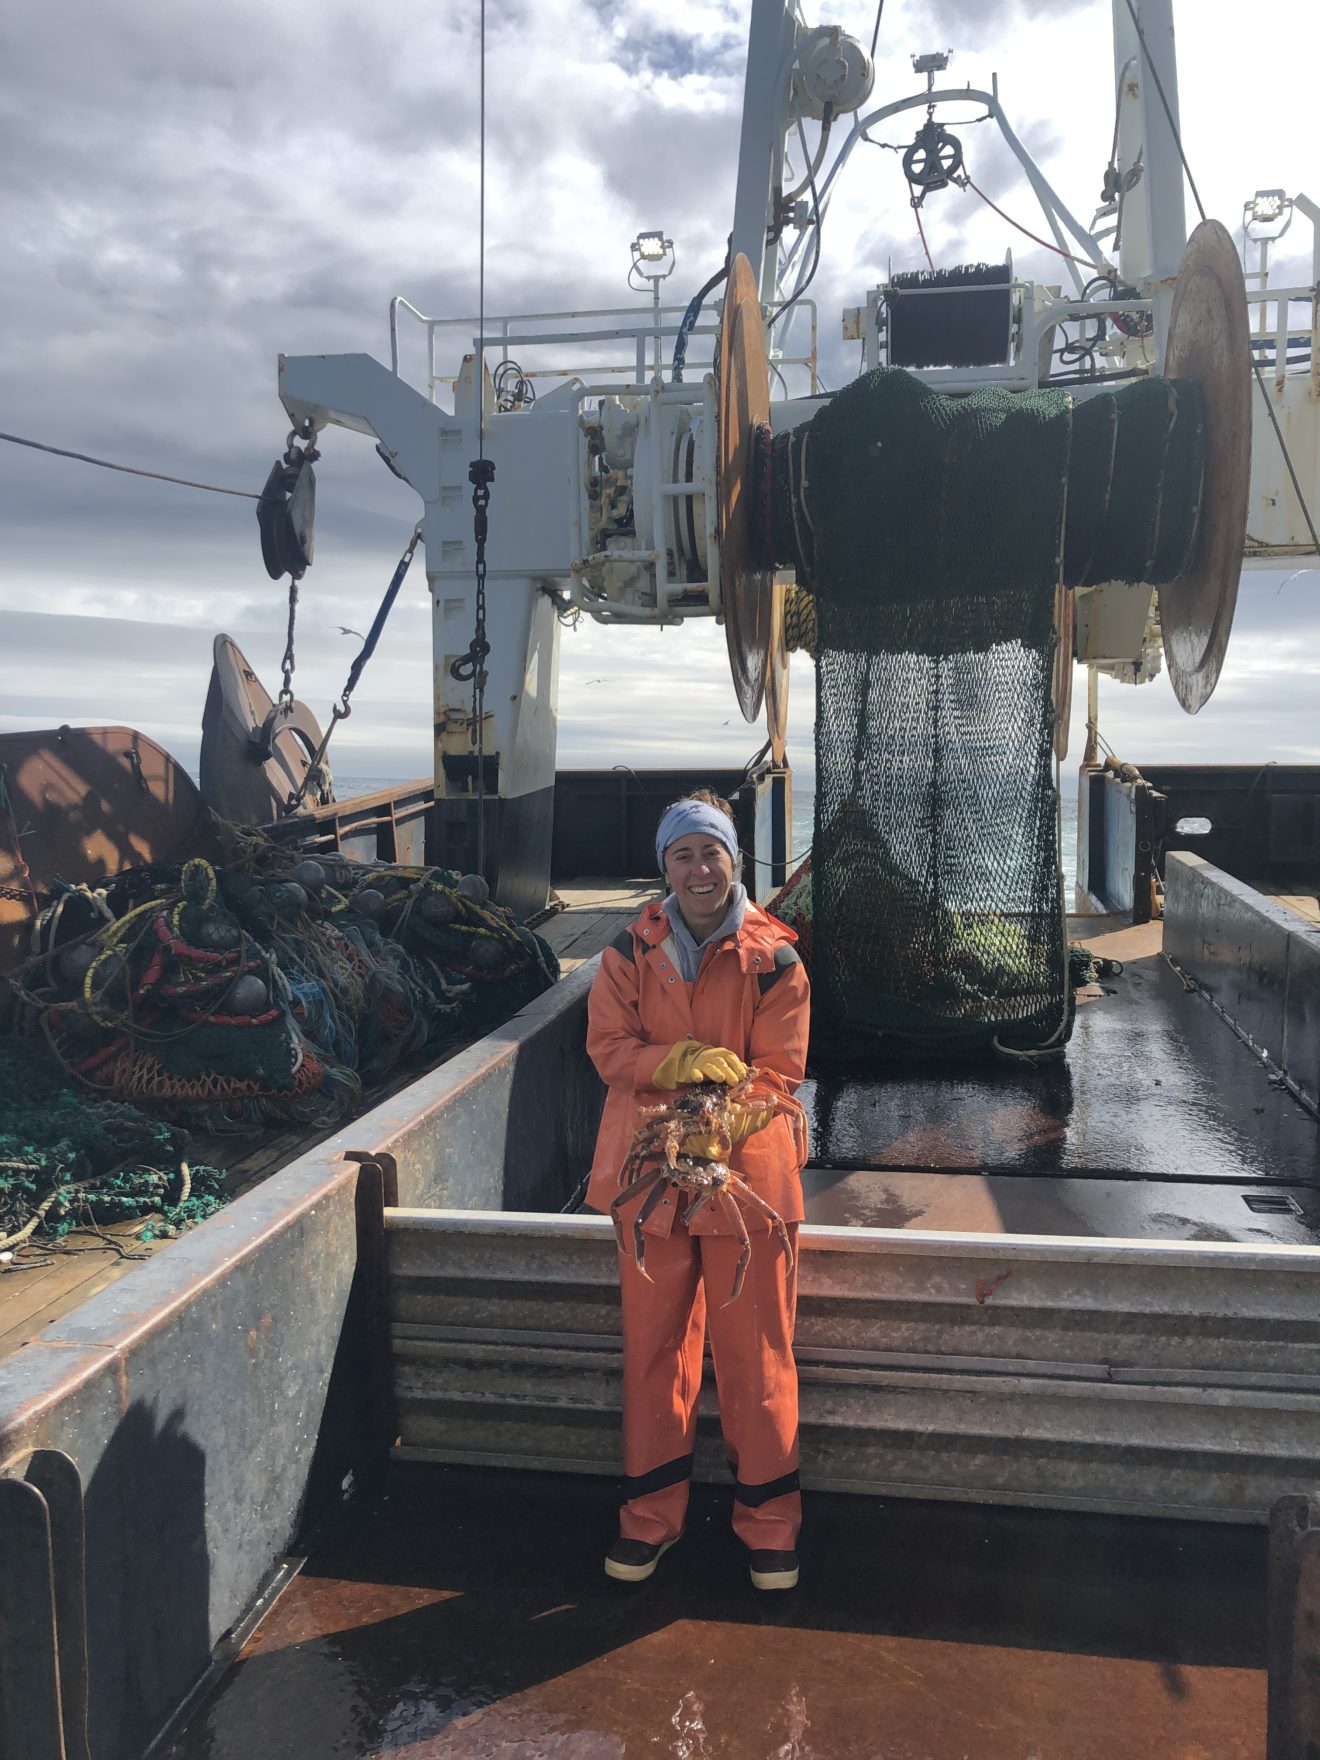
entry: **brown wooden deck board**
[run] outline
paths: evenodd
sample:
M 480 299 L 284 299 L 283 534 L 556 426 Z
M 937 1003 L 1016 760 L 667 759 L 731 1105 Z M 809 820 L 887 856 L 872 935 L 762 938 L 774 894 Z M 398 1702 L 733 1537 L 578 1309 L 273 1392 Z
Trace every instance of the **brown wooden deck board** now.
M 566 906 L 538 930 L 555 951 L 565 972 L 569 972 L 604 948 L 637 914 L 644 903 L 658 895 L 658 882 L 647 879 L 628 882 L 587 877 L 556 886 L 556 893 Z
M 25 1269 L 17 1262 L 4 1270 L 0 1280 L 0 1358 L 19 1347 L 47 1325 L 120 1276 L 138 1260 L 125 1259 L 92 1236 L 79 1236 L 50 1255 L 52 1263 Z M 133 1253 L 149 1254 L 165 1243 L 143 1243 L 136 1238 L 142 1222 L 108 1228 L 104 1232 Z M 31 1250 L 31 1258 L 38 1259 L 45 1255 L 40 1247 Z
M 1275 902 L 1291 910 L 1311 923 L 1320 925 L 1320 900 L 1314 891 L 1309 892 L 1305 891 L 1290 893 L 1272 891 L 1265 894 Z

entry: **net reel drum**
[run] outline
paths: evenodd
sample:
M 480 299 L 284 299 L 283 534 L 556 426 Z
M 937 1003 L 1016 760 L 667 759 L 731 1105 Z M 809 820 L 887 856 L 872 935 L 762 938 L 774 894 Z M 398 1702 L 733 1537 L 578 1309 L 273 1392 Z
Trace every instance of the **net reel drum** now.
M 746 721 L 756 721 L 768 696 L 769 731 L 776 762 L 782 762 L 786 732 L 788 656 L 783 641 L 782 616 L 783 587 L 775 587 L 773 566 L 766 561 L 767 547 L 756 527 L 760 498 L 755 481 L 758 432 L 770 424 L 768 360 L 759 291 L 748 259 L 739 253 L 731 267 L 717 344 L 717 502 L 721 594 L 730 667 L 739 706 Z
M 1245 546 L 1251 458 L 1252 380 L 1247 304 L 1243 271 L 1231 237 L 1221 223 L 1209 219 L 1196 227 L 1185 250 L 1175 285 L 1164 363 L 1165 378 L 1201 383 L 1205 430 L 1205 460 L 1195 548 L 1189 569 L 1159 590 L 1159 614 L 1171 683 L 1182 709 L 1195 715 L 1214 692 L 1226 653 L 1237 596 Z
M 1251 448 L 1251 365 L 1244 279 L 1232 238 L 1220 223 L 1208 220 L 1197 227 L 1186 247 L 1175 286 L 1165 358 L 1165 379 L 1198 385 L 1204 425 L 1204 462 L 1195 505 L 1179 511 L 1195 523 L 1189 562 L 1180 573 L 1158 585 L 1159 616 L 1171 684 L 1182 709 L 1193 715 L 1208 701 L 1220 674 L 1230 634 L 1245 543 Z M 786 731 L 788 658 L 783 632 L 783 584 L 776 585 L 774 536 L 762 529 L 768 518 L 765 439 L 770 419 L 768 362 L 758 290 L 746 257 L 738 256 L 731 270 L 718 339 L 717 496 L 721 592 L 731 673 L 740 708 L 748 722 L 757 719 L 764 702 L 775 761 L 781 761 Z M 1057 721 L 1056 751 L 1065 756 L 1075 642 L 1075 579 L 1066 578 L 1055 615 L 1060 644 L 1052 692 Z

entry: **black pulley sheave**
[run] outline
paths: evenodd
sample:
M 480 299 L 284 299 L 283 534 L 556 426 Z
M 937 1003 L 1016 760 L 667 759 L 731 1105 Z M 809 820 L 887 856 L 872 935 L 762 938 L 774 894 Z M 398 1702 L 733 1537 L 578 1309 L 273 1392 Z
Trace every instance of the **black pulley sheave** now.
M 306 434 L 307 444 L 299 449 L 292 434 L 284 456 L 274 464 L 258 501 L 257 512 L 264 564 L 270 577 L 277 580 L 288 574 L 294 581 L 301 578 L 314 558 L 315 479 L 312 463 L 319 455 Z
M 925 193 L 945 188 L 961 170 L 963 161 L 962 147 L 959 138 L 929 117 L 902 156 L 902 167 L 905 178 L 913 188 Z

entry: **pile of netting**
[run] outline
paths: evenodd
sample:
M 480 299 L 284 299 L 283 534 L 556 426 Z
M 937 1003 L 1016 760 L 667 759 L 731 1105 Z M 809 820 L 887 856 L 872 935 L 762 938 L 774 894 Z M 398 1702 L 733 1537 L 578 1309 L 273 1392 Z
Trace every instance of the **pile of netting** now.
M 327 1126 L 357 1107 L 364 1091 L 412 1053 L 479 1034 L 551 985 L 559 975 L 554 955 L 543 941 L 490 899 L 484 880 L 443 870 L 354 862 L 337 855 L 303 860 L 260 837 L 240 840 L 236 860 L 218 870 L 203 860 L 131 870 L 94 892 L 69 888 L 44 916 L 46 947 L 9 981 L 18 1005 L 16 1029 L 41 1044 L 52 1065 L 81 1092 L 149 1110 L 153 1116 L 207 1131 L 244 1130 L 272 1124 Z
M 786 610 L 792 645 L 814 650 L 817 666 L 815 821 L 811 861 L 781 897 L 776 912 L 805 934 L 813 982 L 813 1055 L 821 1062 L 992 1050 L 1032 1058 L 1062 1054 L 1073 1016 L 1058 839 L 1054 680 L 1065 584 L 1171 579 L 1185 568 L 1194 542 L 1205 444 L 1198 388 L 1158 380 L 1098 396 L 1075 410 L 1068 392 L 1010 393 L 993 388 L 950 399 L 900 370 L 880 369 L 840 392 L 806 425 L 771 438 L 761 525 L 777 561 L 793 563 L 799 583 Z
M 68 1086 L 62 1071 L 38 1042 L 0 1037 L 0 1252 L 13 1253 L 51 1246 L 75 1230 L 99 1232 L 105 1225 L 151 1218 L 135 1235 L 139 1242 L 171 1237 L 210 1215 L 227 1201 L 221 1170 L 185 1161 L 187 1133 L 130 1105 L 93 1096 Z

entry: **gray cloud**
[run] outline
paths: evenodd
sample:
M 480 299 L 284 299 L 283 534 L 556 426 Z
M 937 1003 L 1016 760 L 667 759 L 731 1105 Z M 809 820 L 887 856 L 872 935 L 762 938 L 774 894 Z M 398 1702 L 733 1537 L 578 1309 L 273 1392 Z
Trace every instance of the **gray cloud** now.
M 71 0 L 58 8 L 11 8 L 0 31 L 0 221 L 9 247 L 0 342 L 0 427 L 151 468 L 256 491 L 286 435 L 274 380 L 276 354 L 365 349 L 387 359 L 387 300 L 400 291 L 430 313 L 476 310 L 476 5 L 427 8 L 408 19 L 335 0 L 181 8 L 161 0 Z M 663 224 L 680 248 L 673 298 L 684 300 L 721 260 L 732 216 L 748 0 L 696 0 L 677 11 L 658 0 L 531 0 L 488 9 L 487 309 L 545 310 L 620 302 L 633 234 Z M 185 749 L 196 736 L 214 629 L 228 628 L 269 683 L 277 678 L 285 598 L 260 565 L 253 505 L 128 478 L 0 447 L 0 724 L 125 718 Z M 909 51 L 953 45 L 952 75 L 985 83 L 998 65 L 1008 113 L 1083 219 L 1108 145 L 1107 5 L 1101 0 L 887 0 L 877 93 L 912 90 Z M 635 762 L 661 722 L 694 752 L 747 756 L 755 742 L 728 694 L 719 630 L 690 627 L 666 634 L 589 629 L 564 640 L 561 752 L 576 763 L 603 749 Z M 340 688 L 351 648 L 334 630 L 369 618 L 418 511 L 414 495 L 388 475 L 358 435 L 327 433 L 318 472 L 318 560 L 301 594 L 299 688 L 318 709 Z M 827 225 L 818 279 L 823 375 L 836 386 L 856 371 L 856 347 L 841 342 L 837 316 L 885 272 L 923 261 L 894 155 L 858 149 Z M 1196 724 L 1151 720 L 1168 684 L 1105 699 L 1119 726 L 1212 743 L 1304 723 L 1305 649 L 1263 672 L 1284 628 L 1246 591 L 1222 692 Z M 417 773 L 430 764 L 429 605 L 415 572 L 340 739 L 356 772 Z M 1188 88 L 1183 115 L 1210 196 L 1227 213 L 1239 184 L 1277 183 L 1278 130 L 1239 131 L 1224 159 Z M 927 203 L 926 218 L 940 260 L 961 261 L 1012 242 L 1015 262 L 1056 280 L 1056 266 L 1024 239 L 984 230 L 975 198 L 948 191 Z M 962 129 L 978 184 L 1016 218 L 1039 229 L 1017 166 L 986 124 Z M 810 764 L 811 669 L 795 668 L 793 758 Z M 844 0 L 826 12 L 869 43 L 875 4 Z M 1284 592 L 1280 609 L 1300 628 L 1317 598 L 1314 580 Z M 1063 111 L 1044 70 L 1054 52 L 1071 72 Z M 600 693 L 589 678 L 626 675 L 627 692 Z M 1073 86 L 1087 97 L 1085 138 L 1074 113 Z

